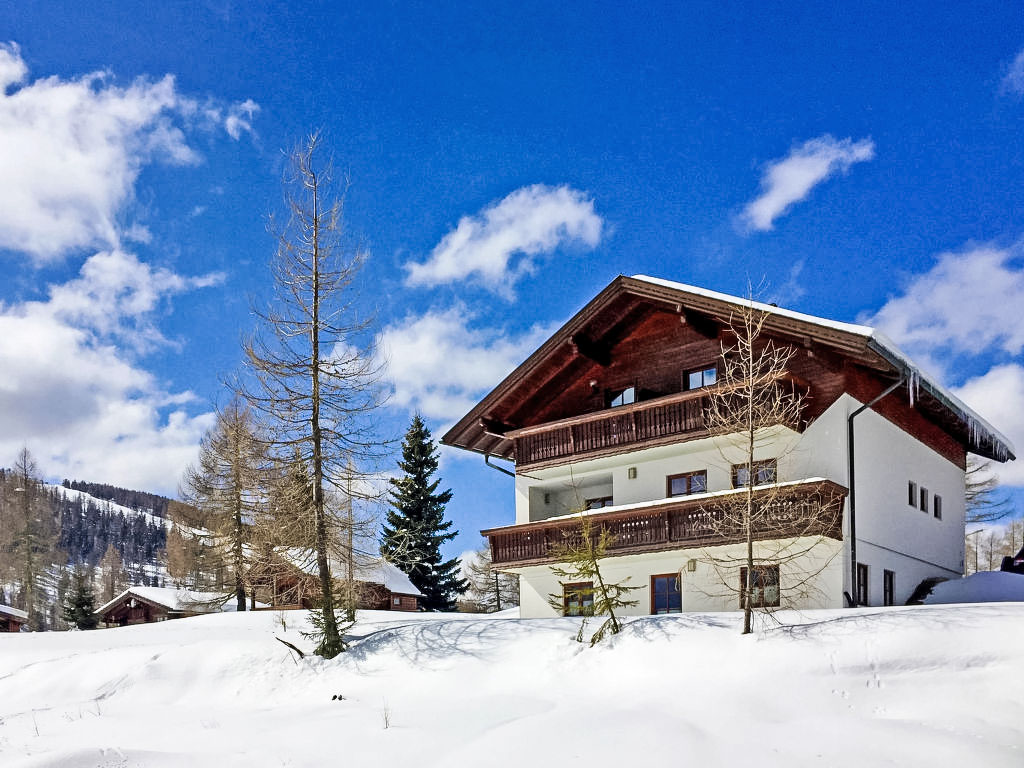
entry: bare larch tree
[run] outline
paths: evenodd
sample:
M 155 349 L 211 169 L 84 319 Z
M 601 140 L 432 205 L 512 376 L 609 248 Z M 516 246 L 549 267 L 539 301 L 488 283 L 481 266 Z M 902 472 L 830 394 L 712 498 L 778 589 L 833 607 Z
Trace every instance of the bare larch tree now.
M 248 564 L 250 553 L 250 531 L 266 500 L 265 480 L 266 474 L 264 443 L 259 437 L 253 413 L 244 402 L 235 396 L 225 407 L 218 409 L 216 423 L 201 441 L 198 463 L 187 468 L 182 482 L 181 493 L 186 502 L 201 511 L 217 565 L 230 573 L 238 611 L 245 611 Z
M 316 134 L 291 154 L 291 176 L 285 179 L 288 223 L 275 231 L 278 245 L 272 268 L 276 299 L 266 311 L 254 310 L 262 326 L 245 344 L 248 375 L 242 377 L 239 390 L 269 428 L 268 449 L 283 467 L 298 462 L 309 479 L 307 501 L 295 511 L 306 516 L 311 526 L 321 593 L 322 633 L 316 653 L 329 659 L 345 649 L 336 615 L 330 559 L 332 544 L 332 500 L 349 493 L 364 494 L 371 486 L 356 468 L 377 458 L 382 446 L 370 416 L 380 403 L 379 372 L 373 349 L 372 316 L 358 312 L 356 279 L 364 259 L 364 251 L 348 245 L 342 225 L 343 196 L 333 194 L 330 166 L 319 163 L 320 138 Z
M 786 591 L 805 595 L 813 589 L 814 578 L 832 559 L 808 557 L 825 531 L 834 530 L 841 514 L 841 505 L 832 497 L 808 500 L 795 497 L 778 479 L 779 451 L 785 449 L 784 431 L 799 429 L 803 406 L 803 393 L 787 372 L 795 351 L 790 345 L 778 343 L 763 333 L 768 314 L 750 304 L 734 313 L 726 330 L 733 343 L 723 343 L 718 384 L 709 394 L 706 423 L 724 459 L 730 464 L 736 492 L 721 495 L 708 502 L 708 523 L 715 539 L 742 543 L 741 555 L 724 547 L 707 547 L 704 557 L 715 569 L 721 586 L 738 596 L 743 612 L 743 634 L 751 633 L 753 609 L 779 606 Z

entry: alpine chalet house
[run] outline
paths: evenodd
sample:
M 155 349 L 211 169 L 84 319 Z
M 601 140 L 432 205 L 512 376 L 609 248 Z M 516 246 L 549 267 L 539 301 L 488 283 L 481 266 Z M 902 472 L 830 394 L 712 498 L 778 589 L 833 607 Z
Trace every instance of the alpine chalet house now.
M 742 556 L 746 544 L 714 527 L 715 508 L 753 483 L 755 494 L 774 493 L 779 501 L 777 524 L 755 532 L 758 561 L 754 599 L 773 606 L 796 578 L 810 581 L 794 608 L 903 604 L 924 578 L 958 578 L 963 568 L 965 507 L 964 488 L 967 452 L 1001 462 L 1015 458 L 1011 443 L 938 383 L 920 371 L 886 337 L 871 327 L 835 322 L 662 279 L 621 276 L 615 279 L 445 434 L 443 443 L 515 463 L 516 524 L 486 531 L 495 567 L 521 575 L 521 612 L 526 618 L 556 615 L 548 600 L 560 601 L 565 613 L 585 612 L 589 584 L 561 583 L 550 570 L 557 549 L 579 525 L 580 510 L 615 537 L 601 566 L 605 578 L 634 585 L 632 614 L 737 609 L 742 567 L 724 570 L 714 563 Z M 709 393 L 719 384 L 723 349 L 733 343 L 728 324 L 746 306 L 768 314 L 760 336 L 793 349 L 784 377 L 805 396 L 797 426 L 772 428 L 756 448 L 753 479 L 722 435 L 711 435 L 706 422 Z M 789 529 L 785 509 L 829 510 L 802 562 L 773 565 L 762 557 L 772 543 L 802 540 L 810 531 Z

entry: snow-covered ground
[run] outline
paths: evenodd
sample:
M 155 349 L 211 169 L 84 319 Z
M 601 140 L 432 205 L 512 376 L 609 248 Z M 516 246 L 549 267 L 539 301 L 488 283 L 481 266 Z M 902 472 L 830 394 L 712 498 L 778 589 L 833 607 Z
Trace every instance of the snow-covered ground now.
M 740 637 L 738 613 L 634 618 L 610 644 L 592 649 L 573 642 L 578 619 L 520 620 L 512 614 L 496 617 L 365 612 L 353 633 L 353 650 L 332 661 L 296 659 L 274 636 L 308 646 L 299 634 L 301 614 L 267 612 L 210 615 L 158 624 L 90 632 L 0 635 L 0 766 L 19 766 L 301 767 L 348 766 L 732 766 L 1024 766 L 1024 603 L 867 609 L 783 615 L 791 624 Z
M 946 604 L 976 602 L 1009 602 L 1024 601 L 1024 575 L 1009 572 L 991 571 L 981 571 L 961 579 L 954 579 L 937 584 L 923 601 L 927 604 Z

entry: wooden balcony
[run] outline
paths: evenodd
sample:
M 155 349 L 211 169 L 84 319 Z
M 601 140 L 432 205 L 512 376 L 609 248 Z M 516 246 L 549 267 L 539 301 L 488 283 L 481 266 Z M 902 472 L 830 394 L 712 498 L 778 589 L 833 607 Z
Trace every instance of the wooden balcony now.
M 609 530 L 613 537 L 607 556 L 614 556 L 737 543 L 746 540 L 743 530 L 735 521 L 735 500 L 745 494 L 745 488 L 734 491 L 668 499 L 662 502 L 588 513 L 596 536 L 601 529 Z M 755 540 L 763 540 L 804 536 L 822 536 L 842 540 L 842 512 L 846 489 L 829 480 L 815 479 L 756 488 L 754 493 L 758 506 L 754 529 Z M 493 565 L 507 567 L 556 563 L 559 549 L 580 533 L 580 519 L 574 516 L 481 531 L 489 539 Z
M 655 445 L 676 442 L 681 436 L 691 439 L 707 435 L 705 416 L 708 394 L 706 390 L 697 390 L 650 400 L 508 432 L 507 437 L 514 439 L 514 452 L 517 468 L 557 464 L 565 461 L 602 456 Z

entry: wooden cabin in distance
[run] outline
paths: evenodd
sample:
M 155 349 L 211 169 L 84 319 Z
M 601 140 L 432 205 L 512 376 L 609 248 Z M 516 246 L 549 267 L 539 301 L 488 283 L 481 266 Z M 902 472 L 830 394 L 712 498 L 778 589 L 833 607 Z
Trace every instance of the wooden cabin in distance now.
M 24 611 L 5 605 L 0 604 L 0 633 L 20 632 L 23 626 L 27 624 L 28 618 L 28 614 Z
M 250 570 L 249 578 L 258 599 L 277 609 L 316 608 L 320 594 L 319 576 L 315 554 L 306 550 L 289 549 L 275 551 L 256 562 Z M 358 558 L 354 574 L 357 610 L 374 610 L 417 611 L 422 595 L 405 574 L 393 564 L 379 557 L 362 556 Z M 343 563 L 332 560 L 330 567 L 336 581 L 344 579 L 346 569 Z
M 95 611 L 104 627 L 114 627 L 157 622 L 209 613 L 232 611 L 236 608 L 234 595 L 227 596 L 223 593 L 197 592 L 175 588 L 132 586 Z

